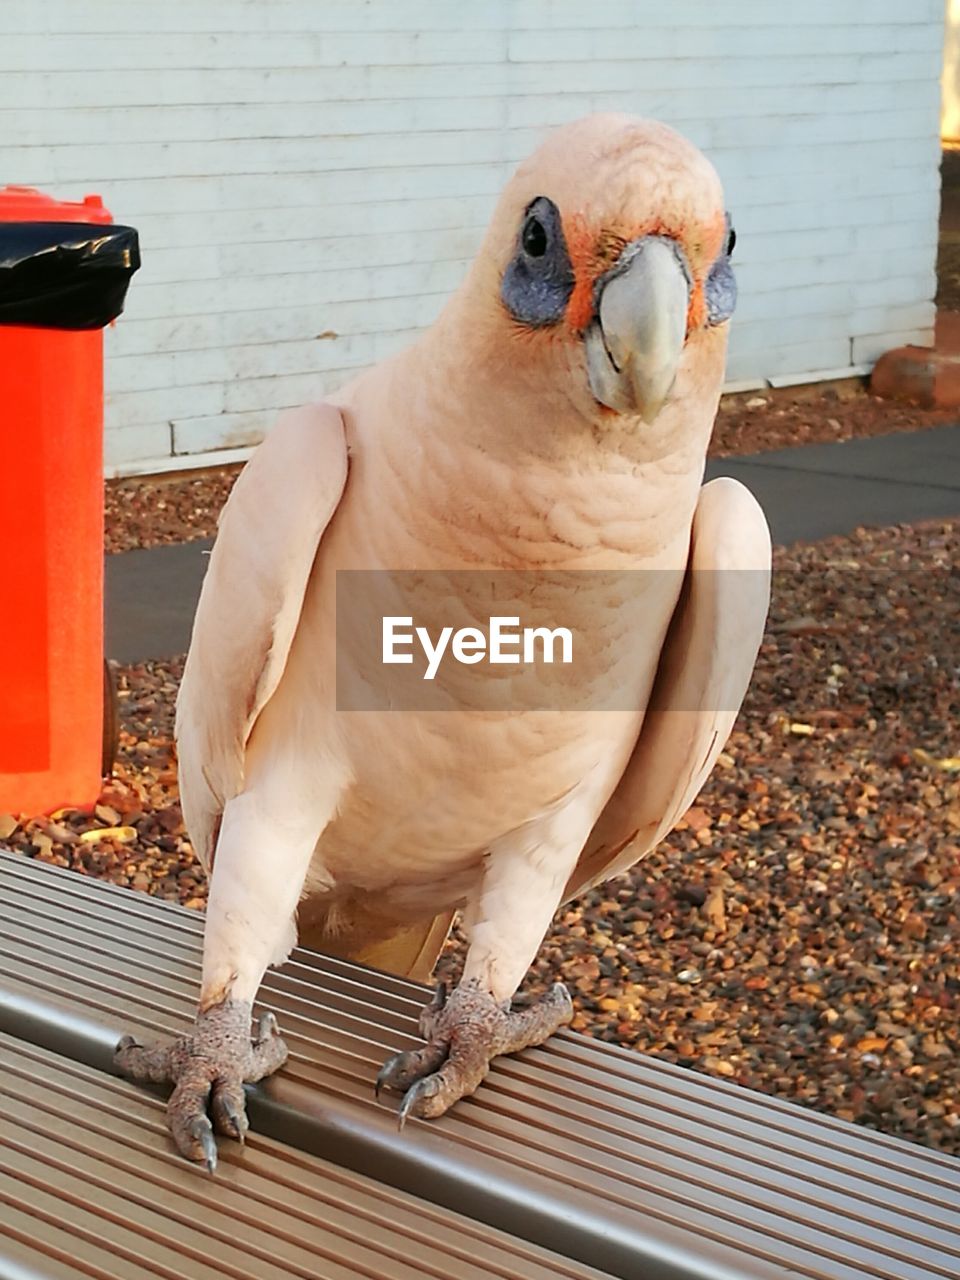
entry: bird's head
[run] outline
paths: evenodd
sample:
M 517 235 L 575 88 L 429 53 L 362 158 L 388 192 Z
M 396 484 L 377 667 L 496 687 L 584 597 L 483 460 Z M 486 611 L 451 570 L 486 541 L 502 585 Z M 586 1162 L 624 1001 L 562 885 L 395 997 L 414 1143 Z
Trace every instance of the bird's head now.
M 593 115 L 557 130 L 517 171 L 503 192 L 488 233 L 482 278 L 467 289 L 481 288 L 489 333 L 514 338 L 510 358 L 529 370 L 546 362 L 574 380 L 567 395 L 592 407 L 591 416 L 615 413 L 652 423 L 670 397 L 680 392 L 686 366 L 696 364 L 696 352 L 707 346 L 715 357 L 708 362 L 719 393 L 726 328 L 737 296 L 730 260 L 734 238 L 716 171 L 696 147 L 667 126 L 623 115 Z

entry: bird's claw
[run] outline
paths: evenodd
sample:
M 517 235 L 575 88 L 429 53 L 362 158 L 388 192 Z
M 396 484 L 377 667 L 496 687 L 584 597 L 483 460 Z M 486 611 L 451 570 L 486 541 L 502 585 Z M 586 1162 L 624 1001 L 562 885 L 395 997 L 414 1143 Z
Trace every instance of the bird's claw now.
M 442 1011 L 446 1004 L 448 996 L 448 991 L 447 984 L 443 981 L 439 981 L 436 986 L 432 1000 L 426 1008 L 425 1013 L 438 1013 Z
M 398 1116 L 401 1131 L 410 1115 L 426 1118 L 440 1116 L 457 1100 L 474 1092 L 486 1075 L 493 1057 L 543 1042 L 562 1025 L 570 1021 L 573 1010 L 568 992 L 558 983 L 543 998 L 521 1009 L 512 1010 L 475 984 L 464 983 L 447 998 L 442 988 L 421 1014 L 421 1031 L 427 1042 L 420 1048 L 398 1052 L 386 1061 L 377 1076 L 375 1088 L 378 1097 L 385 1086 L 404 1093 Z
M 142 1046 L 130 1035 L 120 1038 L 113 1058 L 119 1071 L 132 1079 L 176 1083 L 167 1108 L 168 1125 L 178 1150 L 189 1159 L 204 1164 L 212 1175 L 217 1164 L 216 1132 L 243 1143 L 248 1128 L 243 1083 L 258 1081 L 279 1068 L 286 1059 L 287 1049 L 279 1035 L 275 1017 L 269 1012 L 260 1018 L 254 1043 L 249 1040 L 250 1004 L 229 1000 L 199 1013 L 193 1033 L 166 1045 Z
M 375 1084 L 375 1095 L 379 1099 L 382 1089 L 387 1088 L 404 1093 L 420 1079 L 433 1073 L 441 1066 L 447 1057 L 448 1047 L 444 1041 L 434 1040 L 417 1049 L 398 1052 L 388 1059 L 378 1073 Z
M 374 1088 L 375 1092 L 375 1098 L 379 1101 L 382 1090 L 386 1087 L 390 1087 L 393 1070 L 397 1059 L 403 1055 L 400 1054 L 394 1055 L 385 1062 L 376 1076 Z
M 202 1153 L 199 1158 L 206 1166 L 208 1173 L 212 1175 L 216 1170 L 218 1154 L 212 1124 L 206 1115 L 201 1114 L 193 1117 L 186 1126 L 187 1131 L 190 1137 Z
M 275 1014 L 271 1011 L 265 1011 L 259 1016 L 257 1027 L 256 1045 L 259 1046 L 274 1038 L 279 1036 L 279 1026 Z
M 249 1125 L 242 1099 L 238 1105 L 235 1099 L 231 1097 L 225 1088 L 214 1089 L 211 1097 L 210 1106 L 214 1119 L 216 1130 L 220 1133 L 233 1138 L 243 1145 Z
M 438 1074 L 432 1074 L 416 1081 L 405 1093 L 398 1112 L 398 1130 L 402 1133 L 409 1113 L 422 1114 L 421 1109 L 428 1099 L 436 1095 L 440 1087 Z

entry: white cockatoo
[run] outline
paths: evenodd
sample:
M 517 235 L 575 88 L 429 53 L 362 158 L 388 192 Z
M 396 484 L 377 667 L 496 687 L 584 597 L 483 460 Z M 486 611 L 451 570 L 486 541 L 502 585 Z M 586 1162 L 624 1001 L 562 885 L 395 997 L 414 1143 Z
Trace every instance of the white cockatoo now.
M 197 853 L 211 876 L 199 1008 L 192 1034 L 163 1048 L 121 1041 L 116 1062 L 132 1078 L 175 1081 L 168 1120 L 184 1155 L 215 1165 L 215 1132 L 244 1137 L 244 1084 L 277 1070 L 287 1052 L 270 1017 L 250 1042 L 251 1007 L 266 968 L 284 961 L 296 941 L 414 978 L 429 976 L 455 911 L 462 910 L 468 946 L 461 984 L 423 1011 L 424 1047 L 389 1060 L 379 1084 L 404 1091 L 401 1115 L 436 1116 L 479 1085 L 493 1056 L 541 1042 L 572 1016 L 569 996 L 559 984 L 536 1004 L 512 1010 L 510 1004 L 560 903 L 633 865 L 668 833 L 699 791 L 732 729 L 761 641 L 769 597 L 770 539 L 763 513 L 747 490 L 728 478 L 701 487 L 706 453 L 720 393 L 735 288 L 729 260 L 733 240 L 716 172 L 700 152 L 667 126 L 624 116 L 596 115 L 557 130 L 508 181 L 471 270 L 434 325 L 406 351 L 360 375 L 327 402 L 284 414 L 248 463 L 225 507 L 201 596 L 178 704 L 177 734 L 183 814 Z M 337 690 L 370 683 L 369 646 L 337 643 L 337 573 L 343 569 L 436 572 L 469 597 L 474 571 L 543 572 L 535 607 L 588 642 L 590 697 L 561 697 L 556 706 L 342 709 Z M 580 590 L 584 571 L 631 575 L 630 592 Z M 617 685 L 623 702 L 589 698 Z M 483 599 L 463 604 L 480 617 Z

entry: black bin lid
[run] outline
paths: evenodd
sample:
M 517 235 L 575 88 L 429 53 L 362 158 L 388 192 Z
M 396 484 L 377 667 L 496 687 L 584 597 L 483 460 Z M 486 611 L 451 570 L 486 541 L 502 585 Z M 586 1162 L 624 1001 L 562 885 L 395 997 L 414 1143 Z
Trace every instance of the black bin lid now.
M 78 222 L 0 222 L 0 325 L 36 327 L 65 330 L 88 330 L 104 328 L 122 312 L 130 278 L 141 266 L 137 230 L 127 226 Z

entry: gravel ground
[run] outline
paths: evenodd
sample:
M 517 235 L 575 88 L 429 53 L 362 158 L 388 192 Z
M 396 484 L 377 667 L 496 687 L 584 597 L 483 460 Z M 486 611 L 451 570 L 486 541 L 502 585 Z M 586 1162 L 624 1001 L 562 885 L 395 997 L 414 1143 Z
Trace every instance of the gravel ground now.
M 771 390 L 724 397 L 719 410 L 709 452 L 712 457 L 734 456 L 821 442 L 832 442 L 926 429 L 957 422 L 958 412 L 950 409 L 929 410 L 882 399 L 873 395 L 857 384 L 848 382 L 824 389 L 819 386 L 802 389 Z
M 105 490 L 105 548 L 110 553 L 211 537 L 215 535 L 217 517 L 241 468 L 233 466 L 175 478 L 152 477 L 107 482 Z
M 702 796 L 662 849 L 629 874 L 563 910 L 541 951 L 527 989 L 561 978 L 576 997 L 576 1026 L 588 1033 L 960 1155 L 960 759 L 957 655 L 960 651 L 960 520 L 867 532 L 779 552 L 774 604 L 753 687 L 730 742 Z M 118 669 L 122 715 L 121 760 L 93 816 L 67 813 L 17 826 L 0 816 L 0 837 L 25 854 L 202 909 L 207 888 L 182 827 L 171 743 L 173 704 L 183 659 Z M 455 937 L 442 966 L 453 974 L 463 954 Z
M 732 456 L 823 441 L 835 441 L 929 428 L 957 421 L 957 413 L 950 410 L 925 410 L 878 399 L 851 382 L 832 387 L 744 394 L 725 397 L 720 407 L 710 451 L 711 456 Z M 107 552 L 113 552 L 215 536 L 217 515 L 240 468 L 235 466 L 167 479 L 151 478 L 108 482 L 105 495 Z

